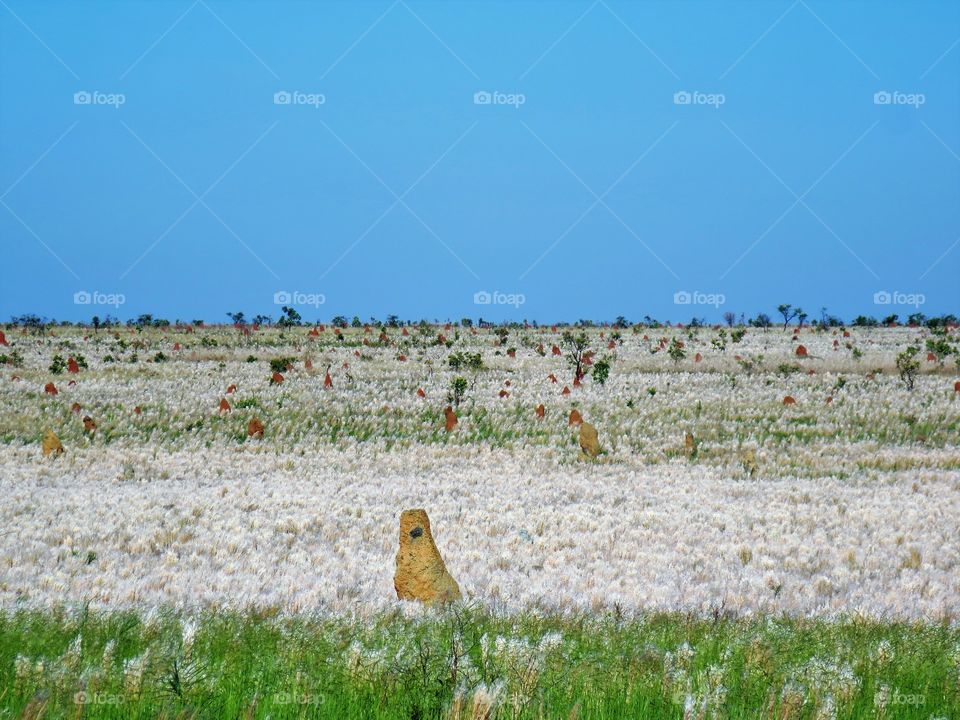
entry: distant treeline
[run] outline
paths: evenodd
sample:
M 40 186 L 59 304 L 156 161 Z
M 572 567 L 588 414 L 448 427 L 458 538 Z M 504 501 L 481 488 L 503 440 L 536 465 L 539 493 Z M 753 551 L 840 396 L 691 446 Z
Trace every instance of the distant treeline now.
M 88 321 L 76 322 L 43 317 L 33 314 L 14 316 L 6 325 L 7 329 L 24 328 L 40 334 L 53 327 L 81 327 L 95 330 L 124 327 L 139 329 L 194 326 L 198 327 L 225 324 L 241 327 L 253 326 L 296 327 L 328 324 L 337 328 L 362 327 L 394 328 L 449 324 L 469 328 L 511 327 L 515 328 L 549 326 L 586 328 L 595 327 L 609 327 L 621 329 L 639 325 L 654 328 L 672 326 L 671 321 L 661 321 L 648 315 L 634 322 L 621 315 L 610 321 L 578 320 L 572 323 L 564 321 L 543 323 L 533 320 L 493 322 L 480 317 L 476 321 L 466 317 L 459 320 L 402 320 L 396 315 L 387 315 L 385 319 L 371 317 L 363 321 L 357 315 L 349 319 L 341 314 L 332 318 L 307 321 L 293 308 L 284 306 L 278 319 L 261 313 L 249 318 L 242 312 L 226 312 L 229 323 L 208 323 L 203 320 L 170 320 L 145 313 L 123 321 L 108 314 L 103 317 L 95 315 Z M 936 328 L 960 326 L 960 321 L 954 313 L 929 317 L 920 311 L 903 318 L 893 313 L 880 319 L 867 315 L 857 315 L 849 324 L 840 318 L 823 310 L 819 318 L 812 318 L 800 308 L 785 304 L 777 307 L 779 318 L 775 321 L 765 312 L 750 318 L 730 312 L 723 313 L 723 323 L 730 327 L 752 327 L 764 329 L 780 325 L 785 329 L 791 325 L 801 328 L 805 326 L 824 328 L 857 327 L 887 327 L 906 326 Z M 708 327 L 717 323 L 708 323 L 704 318 L 692 317 L 688 322 L 675 324 L 687 327 Z

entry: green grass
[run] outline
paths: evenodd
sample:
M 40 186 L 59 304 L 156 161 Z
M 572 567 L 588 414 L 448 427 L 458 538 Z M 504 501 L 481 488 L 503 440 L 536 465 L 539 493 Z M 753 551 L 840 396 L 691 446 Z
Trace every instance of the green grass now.
M 832 702 L 837 718 L 878 718 L 877 694 L 888 696 L 886 718 L 956 718 L 960 713 L 960 631 L 943 625 L 827 620 L 696 618 L 673 613 L 625 618 L 617 613 L 556 614 L 532 611 L 517 616 L 461 607 L 410 617 L 392 611 L 367 619 L 251 612 L 205 611 L 196 616 L 193 638 L 183 630 L 189 619 L 167 610 L 145 616 L 134 611 L 90 612 L 82 609 L 20 610 L 0 612 L 0 717 L 89 718 L 397 718 L 682 718 L 688 696 L 695 704 L 707 700 L 710 718 L 814 718 Z M 484 687 L 499 697 L 491 715 L 472 714 Z

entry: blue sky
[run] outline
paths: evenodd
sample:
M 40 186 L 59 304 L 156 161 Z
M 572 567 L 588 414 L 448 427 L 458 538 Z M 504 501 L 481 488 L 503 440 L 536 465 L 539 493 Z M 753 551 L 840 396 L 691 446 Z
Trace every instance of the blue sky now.
M 111 313 L 124 319 L 146 311 L 169 318 L 224 320 L 227 310 L 276 316 L 275 293 L 287 293 L 307 320 L 337 315 L 558 320 L 658 317 L 686 322 L 693 315 L 715 321 L 726 310 L 752 315 L 791 301 L 817 317 L 822 306 L 841 316 L 958 312 L 960 307 L 960 6 L 955 2 L 358 2 L 2 2 L 0 6 L 0 317 L 29 312 L 73 320 Z M 494 293 L 491 304 L 475 304 L 475 292 Z

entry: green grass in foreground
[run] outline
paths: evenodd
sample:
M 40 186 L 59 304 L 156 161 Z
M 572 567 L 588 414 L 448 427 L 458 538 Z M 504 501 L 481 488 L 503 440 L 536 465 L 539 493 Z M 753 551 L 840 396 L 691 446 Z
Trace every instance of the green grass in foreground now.
M 0 611 L 0 718 L 403 718 L 739 718 L 960 718 L 960 630 L 942 625 L 776 619 L 713 620 L 666 614 L 624 619 L 611 615 L 496 614 L 464 607 L 410 617 L 394 612 L 365 619 L 302 616 L 279 617 L 261 613 L 206 612 L 190 617 L 164 611 L 141 614 L 132 611 L 100 613 L 71 609 Z

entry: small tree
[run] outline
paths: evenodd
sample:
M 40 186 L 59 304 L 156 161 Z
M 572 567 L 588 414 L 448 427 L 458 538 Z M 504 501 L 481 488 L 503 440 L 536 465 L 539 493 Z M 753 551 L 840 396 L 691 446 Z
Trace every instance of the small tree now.
M 277 320 L 276 325 L 280 327 L 290 327 L 302 325 L 302 317 L 293 307 L 283 306 L 281 308 L 282 316 Z
M 567 330 L 562 334 L 562 341 L 567 349 L 567 358 L 568 362 L 574 370 L 574 376 L 576 381 L 580 380 L 585 376 L 584 365 L 584 356 L 587 350 L 589 343 L 586 333 L 582 332 L 576 335 L 571 331 Z
M 451 381 L 450 390 L 447 396 L 447 401 L 455 407 L 453 408 L 458 408 L 465 396 L 468 385 L 467 380 L 461 376 L 457 376 Z
M 783 328 L 785 331 L 790 321 L 796 317 L 801 310 L 799 309 L 794 309 L 791 304 L 780 304 L 777 309 L 783 318 Z
M 771 319 L 766 313 L 759 313 L 754 319 L 750 320 L 750 325 L 754 327 L 765 329 L 769 328 L 773 325 Z
M 683 344 L 678 338 L 674 337 L 671 341 L 668 350 L 669 355 L 676 365 L 680 363 L 686 356 Z
M 724 320 L 728 327 L 733 327 L 736 321 L 736 315 L 732 311 L 728 311 L 723 314 Z
M 908 390 L 913 391 L 916 376 L 920 369 L 920 362 L 916 357 L 919 352 L 919 347 L 912 345 L 897 355 L 896 364 L 901 379 Z

